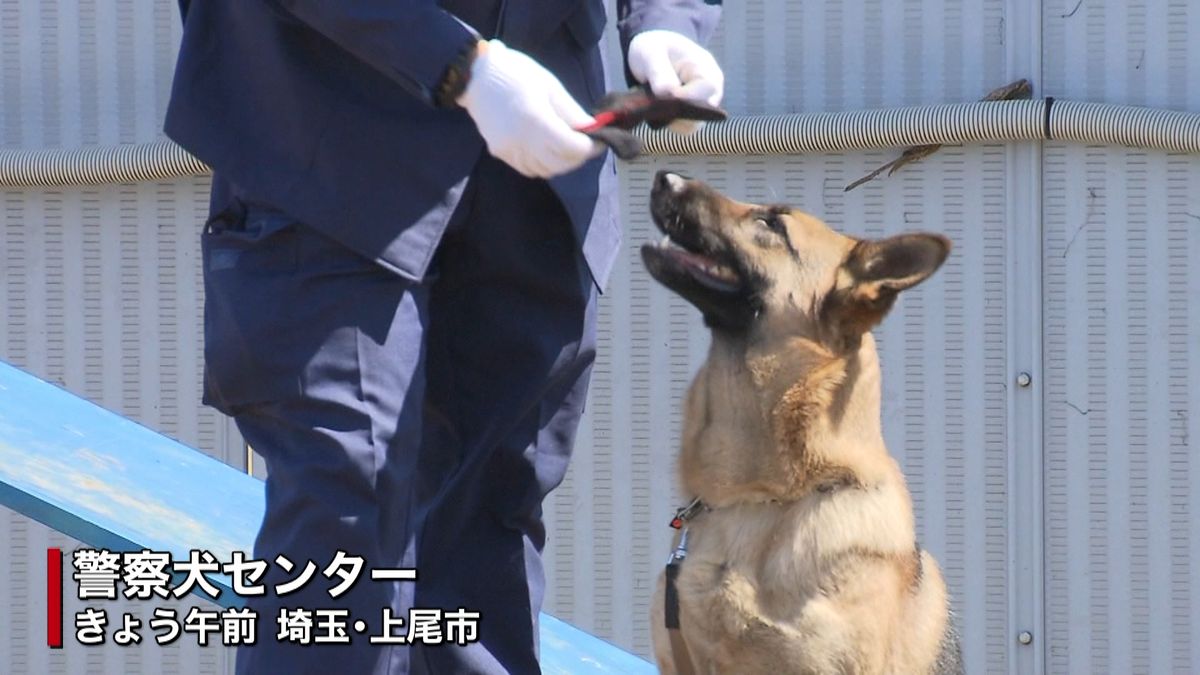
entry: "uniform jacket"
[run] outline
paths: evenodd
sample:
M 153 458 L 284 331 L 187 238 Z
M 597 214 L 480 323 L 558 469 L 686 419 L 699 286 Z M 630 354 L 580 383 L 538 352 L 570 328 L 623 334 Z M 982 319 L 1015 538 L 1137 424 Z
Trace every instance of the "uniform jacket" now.
M 586 110 L 605 93 L 605 70 L 600 42 L 607 16 L 600 0 L 180 0 L 185 28 L 164 129 L 168 136 L 214 169 L 219 183 L 234 185 L 240 198 L 276 208 L 409 279 L 421 279 L 484 145 L 466 111 L 438 109 L 431 104 L 431 91 L 472 34 L 460 22 L 529 54 L 556 75 Z M 599 158 L 550 182 L 566 209 L 595 281 L 603 287 L 619 247 L 612 159 Z M 654 28 L 671 29 L 703 42 L 715 27 L 720 9 L 709 0 L 618 0 L 618 16 L 623 46 L 635 33 Z

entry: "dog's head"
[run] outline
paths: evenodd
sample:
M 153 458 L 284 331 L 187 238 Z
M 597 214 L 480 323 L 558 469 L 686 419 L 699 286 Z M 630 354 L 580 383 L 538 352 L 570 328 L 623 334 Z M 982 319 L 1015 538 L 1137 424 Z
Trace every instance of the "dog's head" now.
M 666 236 L 660 243 L 643 246 L 642 257 L 651 275 L 697 307 L 714 332 L 735 337 L 748 335 L 763 325 L 785 326 L 787 332 L 820 342 L 835 352 L 852 346 L 887 314 L 899 292 L 920 283 L 939 268 L 949 254 L 950 242 L 940 235 L 919 233 L 874 240 L 855 239 L 835 232 L 817 218 L 785 206 L 763 206 L 733 201 L 705 184 L 670 172 L 658 172 L 651 194 L 651 217 Z

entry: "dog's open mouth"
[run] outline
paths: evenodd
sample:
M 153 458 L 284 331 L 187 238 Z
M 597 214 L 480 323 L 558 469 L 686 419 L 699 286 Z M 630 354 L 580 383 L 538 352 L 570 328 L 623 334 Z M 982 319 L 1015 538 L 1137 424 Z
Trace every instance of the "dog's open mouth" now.
M 694 247 L 689 247 L 666 234 L 657 244 L 648 244 L 643 247 L 644 256 L 652 274 L 659 279 L 662 272 L 672 271 L 676 274 L 684 274 L 700 284 L 712 290 L 727 293 L 735 293 L 742 289 L 742 279 L 734 268 L 712 256 L 696 251 Z
M 734 244 L 723 236 L 719 196 L 703 184 L 671 172 L 661 171 L 656 175 L 651 194 L 650 212 L 654 223 L 665 236 L 658 242 L 644 244 L 641 248 L 642 258 L 651 276 L 700 310 L 708 327 L 725 331 L 744 330 L 760 315 L 760 308 L 755 289 L 759 282 L 745 268 Z

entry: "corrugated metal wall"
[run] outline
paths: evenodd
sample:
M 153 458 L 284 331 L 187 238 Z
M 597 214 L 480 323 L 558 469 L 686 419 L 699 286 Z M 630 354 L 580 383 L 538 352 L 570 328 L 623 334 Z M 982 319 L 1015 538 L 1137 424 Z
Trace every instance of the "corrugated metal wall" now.
M 81 190 L 0 190 L 0 357 L 234 464 L 241 460 L 236 443 L 226 444 L 226 420 L 199 405 L 201 326 L 201 288 L 196 224 L 206 211 L 207 199 L 204 180 Z M 5 509 L 0 509 L 0 539 L 9 545 L 0 556 L 0 673 L 160 672 L 219 673 L 226 655 L 182 641 L 176 646 L 82 648 L 68 641 L 62 652 L 45 649 L 45 548 L 53 546 L 71 550 L 79 543 Z M 154 607 L 143 601 L 86 604 L 107 610 L 112 623 L 129 611 L 146 623 Z M 86 606 L 68 594 L 64 610 L 69 618 Z M 175 604 L 183 615 L 194 602 Z
M 1200 512 L 1200 461 L 1194 449 L 1200 434 L 1200 271 L 1200 157 L 1050 143 L 950 148 L 894 176 L 843 194 L 844 185 L 895 155 L 891 151 L 795 157 L 644 160 L 624 168 L 627 242 L 601 315 L 603 345 L 573 469 L 546 509 L 551 523 L 548 610 L 645 654 L 648 650 L 647 600 L 668 546 L 667 520 L 677 503 L 673 467 L 681 394 L 704 354 L 708 339 L 693 311 L 653 284 L 641 268 L 636 249 L 652 236 L 645 208 L 648 179 L 660 166 L 685 171 L 747 200 L 790 201 L 851 233 L 877 235 L 920 228 L 946 232 L 956 251 L 940 275 L 904 300 L 880 332 L 887 441 L 908 472 L 924 544 L 938 555 L 952 585 L 971 672 L 1189 672 L 1200 668 Z M 1200 109 L 1200 6 L 1186 0 L 1033 0 L 771 1 L 729 3 L 715 47 L 728 75 L 728 108 L 742 114 L 835 110 L 969 100 L 1018 77 L 1031 77 L 1043 96 Z M 243 460 L 227 424 L 199 406 L 199 293 L 196 243 L 207 185 L 201 180 L 81 190 L 0 191 L 0 356 L 238 465 Z M 0 140 L 5 148 L 65 147 L 156 139 L 179 33 L 173 0 L 0 0 Z M 45 546 L 72 544 L 17 515 L 0 517 L 0 580 L 0 670 L 7 672 L 221 672 L 228 654 L 191 647 L 46 651 L 41 645 L 38 599 Z M 1032 387 L 1014 386 L 1018 372 L 1032 373 Z M 1021 629 L 1035 636 L 1028 648 L 1014 640 Z
M 1045 559 L 1047 673 L 1186 673 L 1200 668 L 1200 368 L 1200 157 L 1103 147 L 1051 145 L 1044 149 L 1043 248 Z M 1084 2 L 1076 9 L 1074 1 L 1046 3 L 1044 77 L 1048 93 L 1066 98 L 1152 105 L 1200 111 L 1200 4 L 1186 0 L 1150 2 Z
M 224 419 L 199 405 L 202 292 L 199 265 L 198 226 L 207 210 L 207 179 L 78 189 L 0 190 L 0 357 L 234 464 L 245 461 Z M 106 145 L 159 139 L 180 32 L 177 5 L 171 0 L 0 0 L 0 139 L 5 149 Z M 87 605 L 107 609 L 111 626 L 127 611 L 147 623 L 153 606 L 144 602 L 81 603 L 68 592 L 64 609 L 69 620 L 65 650 L 45 649 L 45 548 L 55 546 L 70 550 L 79 543 L 7 510 L 0 512 L 0 608 L 0 673 L 223 673 L 233 660 L 231 650 L 198 647 L 193 636 L 167 648 L 154 645 L 151 632 L 140 647 L 83 648 L 72 643 L 69 617 Z M 170 604 L 183 616 L 196 601 Z

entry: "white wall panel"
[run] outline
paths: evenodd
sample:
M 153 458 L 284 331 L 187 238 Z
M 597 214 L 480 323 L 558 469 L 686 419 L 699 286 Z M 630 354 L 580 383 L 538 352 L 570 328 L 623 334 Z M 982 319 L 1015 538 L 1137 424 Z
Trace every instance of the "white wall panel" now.
M 954 148 L 847 194 L 841 187 L 894 156 L 891 151 L 796 157 L 649 159 L 626 165 L 622 177 L 626 243 L 600 314 L 601 346 L 575 461 L 565 483 L 548 501 L 547 609 L 643 654 L 648 653 L 647 602 L 668 548 L 670 515 L 679 502 L 674 471 L 681 396 L 707 349 L 708 338 L 694 310 L 653 283 L 642 268 L 637 248 L 653 237 L 646 209 L 648 180 L 659 167 L 685 171 L 747 200 L 791 202 L 852 233 L 875 236 L 911 229 L 941 230 L 955 241 L 954 253 L 939 275 L 904 299 L 878 335 L 884 370 L 884 420 L 887 442 L 910 476 L 922 543 L 938 555 L 951 585 L 971 672 L 1014 672 L 1013 649 L 1042 650 L 1046 673 L 1193 672 L 1200 668 L 1200 520 L 1198 490 L 1200 279 L 1200 162 L 1197 157 L 1048 143 L 1042 155 L 991 146 Z M 1200 5 L 1191 0 L 851 0 L 756 0 L 729 4 L 713 46 L 727 73 L 727 107 L 737 115 L 841 110 L 970 100 L 1017 77 L 1030 77 L 1044 96 L 1200 110 Z M 0 191 L 0 357 L 240 466 L 239 441 L 225 420 L 199 405 L 201 329 L 197 235 L 208 183 L 198 180 L 84 189 Z M 0 0 L 0 147 L 9 149 L 111 144 L 159 139 L 180 30 L 174 0 Z M 13 513 L 0 513 L 0 608 L 0 672 L 219 672 L 231 662 L 228 651 L 190 647 L 48 651 L 39 647 L 45 547 L 75 544 Z M 1045 370 L 1033 373 L 1043 421 L 1038 433 L 1009 435 L 1033 422 L 1010 413 L 1014 372 L 1032 364 L 1007 362 L 1015 340 L 1040 344 Z M 1016 533 L 1014 485 L 1044 487 L 1044 557 Z M 1044 609 L 1046 631 L 1028 648 L 1014 647 L 1012 609 L 1030 602 Z M 1016 318 L 1039 312 L 1043 335 L 1018 335 Z M 1041 289 L 1043 309 L 1008 294 L 1015 288 Z M 1042 34 L 1013 24 L 1039 14 Z M 1044 458 L 1044 473 L 1029 477 L 1029 456 Z M 1030 175 L 1042 196 L 1009 183 Z M 1045 447 L 1022 447 L 1015 438 L 1043 438 Z M 1028 266 L 1037 279 L 1013 279 L 1011 271 Z M 1044 599 L 1029 595 L 1044 582 Z
M 1187 672 L 1195 669 L 1200 634 L 1195 574 L 1200 530 L 1195 486 L 1200 470 L 1194 446 L 1197 425 L 1195 407 L 1200 398 L 1198 277 L 1193 264 L 1200 252 L 1196 194 L 1200 184 L 1200 158 L 1097 147 L 1051 146 L 1046 157 L 1045 275 L 1046 367 L 1045 413 L 1047 546 L 1046 613 L 1050 646 L 1046 668 L 1052 673 L 1131 672 Z
M 0 190 L 0 359 L 8 361 L 236 465 L 243 460 L 225 419 L 200 406 L 201 301 L 198 231 L 207 209 L 207 179 L 78 189 Z M 180 33 L 177 5 L 171 0 L 0 0 L 0 145 L 3 149 L 69 147 L 158 140 Z M 230 650 L 197 647 L 194 638 L 166 648 L 157 646 L 85 648 L 72 644 L 70 616 L 85 605 L 71 597 L 72 581 L 67 585 L 65 650 L 45 649 L 45 548 L 73 549 L 78 543 L 8 510 L 0 510 L 0 608 L 0 673 L 222 673 L 232 661 Z M 111 617 L 127 611 L 147 620 L 151 613 L 146 602 L 88 603 L 106 609 Z M 197 601 L 171 604 L 183 612 Z
M 225 419 L 200 406 L 201 292 L 197 227 L 207 209 L 207 180 L 68 190 L 0 190 L 0 358 L 237 465 L 241 458 L 238 439 L 231 437 Z M 0 663 L 4 672 L 152 672 L 221 673 L 228 658 L 223 650 L 202 650 L 184 640 L 178 647 L 82 648 L 68 640 L 64 651 L 44 649 L 45 548 L 55 546 L 71 551 L 78 543 L 5 509 L 0 516 L 0 539 L 9 544 L 3 553 L 5 583 L 0 584 L 0 605 L 10 609 L 0 614 Z M 146 620 L 150 614 L 145 603 L 113 602 L 100 605 L 111 614 L 130 611 Z M 71 613 L 82 608 L 82 603 L 67 601 L 68 632 Z
M 1003 44 L 1005 0 L 908 0 L 904 2 L 800 0 L 769 2 L 760 1 L 727 3 L 713 47 L 727 74 L 726 106 L 732 111 L 744 114 L 828 111 L 973 100 L 1006 81 Z
M 197 228 L 206 210 L 207 181 L 193 181 L 75 190 L 0 191 L 0 357 L 236 465 L 241 456 L 223 418 L 200 406 L 201 290 Z M 81 648 L 68 639 L 64 651 L 48 651 L 44 646 L 45 548 L 55 546 L 71 551 L 78 543 L 5 509 L 0 516 L 0 539 L 8 544 L 1 558 L 7 565 L 0 588 L 0 635 L 0 662 L 3 672 L 154 672 L 221 673 L 228 658 L 223 650 L 201 649 L 183 639 L 177 647 Z M 146 603 L 91 603 L 113 614 L 128 611 L 146 620 L 150 617 Z M 67 598 L 67 622 L 84 605 Z
M 1164 673 L 1195 672 L 1200 666 L 1200 598 L 1195 575 L 1200 555 L 1196 408 L 1200 397 L 1200 308 L 1195 261 L 1200 250 L 1200 157 L 1121 149 L 1048 144 L 1045 155 L 1044 249 L 1045 471 L 1047 673 L 1129 672 Z M 1186 0 L 1064 0 L 1045 3 L 1045 90 L 1056 97 L 1200 111 L 1200 4 Z

